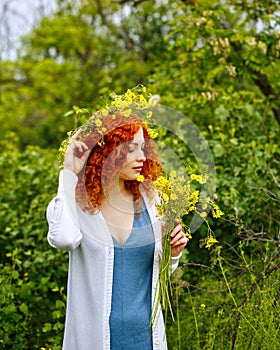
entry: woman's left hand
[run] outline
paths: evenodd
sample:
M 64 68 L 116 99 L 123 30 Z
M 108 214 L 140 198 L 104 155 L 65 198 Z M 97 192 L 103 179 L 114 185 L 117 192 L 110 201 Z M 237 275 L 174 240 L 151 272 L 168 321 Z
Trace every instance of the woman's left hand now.
M 182 227 L 179 220 L 177 219 L 176 219 L 174 228 L 170 235 L 171 235 L 171 242 L 170 240 L 171 248 L 171 256 L 174 257 L 178 256 L 183 250 L 187 244 L 188 243 L 188 239 L 185 234 L 182 230 Z

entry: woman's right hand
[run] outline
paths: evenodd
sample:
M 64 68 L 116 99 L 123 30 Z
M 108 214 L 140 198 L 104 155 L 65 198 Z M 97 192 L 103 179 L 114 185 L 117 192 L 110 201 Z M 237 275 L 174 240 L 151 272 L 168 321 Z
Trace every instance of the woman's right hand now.
M 85 164 L 90 153 L 90 149 L 88 147 L 84 142 L 77 141 L 73 138 L 72 142 L 68 145 L 65 155 L 64 162 L 64 169 L 66 169 L 70 170 L 76 174 L 77 176 L 83 168 Z

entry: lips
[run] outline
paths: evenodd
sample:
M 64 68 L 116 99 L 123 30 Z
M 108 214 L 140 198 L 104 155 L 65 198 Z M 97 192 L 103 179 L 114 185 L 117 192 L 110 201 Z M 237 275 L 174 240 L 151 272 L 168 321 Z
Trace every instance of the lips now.
M 140 172 L 141 172 L 142 168 L 142 166 L 138 166 L 140 167 L 133 167 L 134 170 Z

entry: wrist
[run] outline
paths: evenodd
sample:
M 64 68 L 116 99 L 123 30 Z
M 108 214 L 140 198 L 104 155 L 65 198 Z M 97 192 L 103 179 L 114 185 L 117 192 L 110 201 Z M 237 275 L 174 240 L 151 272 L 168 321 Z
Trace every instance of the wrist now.
M 73 167 L 65 165 L 64 164 L 63 170 L 69 171 L 72 172 L 76 177 L 78 174 L 78 173 L 75 168 L 74 170 Z
M 182 255 L 182 251 L 180 252 L 179 253 L 175 255 L 171 255 L 172 260 L 173 258 L 176 259 L 180 258 Z

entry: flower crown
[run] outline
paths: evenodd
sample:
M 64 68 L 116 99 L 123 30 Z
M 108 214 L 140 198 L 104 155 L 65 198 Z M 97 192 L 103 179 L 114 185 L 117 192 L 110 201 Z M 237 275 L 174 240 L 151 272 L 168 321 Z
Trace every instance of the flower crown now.
M 104 141 L 103 137 L 108 130 L 106 128 L 103 124 L 103 118 L 109 116 L 113 119 L 115 119 L 117 114 L 121 114 L 123 116 L 128 118 L 131 114 L 135 114 L 142 120 L 146 127 L 149 137 L 153 139 L 157 137 L 157 133 L 153 127 L 153 109 L 158 103 L 160 99 L 159 95 L 153 95 L 148 92 L 146 87 L 142 85 L 138 85 L 132 89 L 128 89 L 124 94 L 119 95 L 112 93 L 109 97 L 110 99 L 103 108 L 93 113 L 91 117 L 80 127 L 68 132 L 67 133 L 68 138 L 62 142 L 59 151 L 59 160 L 62 165 L 63 163 L 63 159 L 68 145 L 72 140 L 75 133 L 79 130 L 79 137 L 83 138 L 95 131 L 100 135 L 100 140 L 97 144 L 102 145 Z M 76 118 L 88 117 L 90 114 L 87 109 L 83 108 L 74 107 L 72 111 L 67 112 L 65 116 L 69 116 L 74 114 Z

